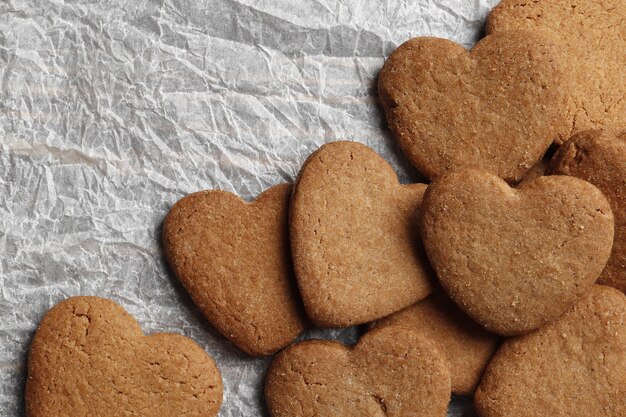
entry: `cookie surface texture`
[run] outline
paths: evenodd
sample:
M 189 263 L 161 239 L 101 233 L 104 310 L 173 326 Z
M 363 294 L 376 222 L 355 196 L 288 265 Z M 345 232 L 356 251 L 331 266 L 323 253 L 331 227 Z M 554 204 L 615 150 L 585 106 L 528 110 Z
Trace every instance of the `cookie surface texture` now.
M 422 184 L 401 185 L 390 165 L 371 149 L 361 144 L 345 141 L 324 145 L 309 157 L 302 168 L 295 186 L 291 207 L 290 233 L 293 259 L 300 292 L 308 315 L 315 324 L 326 327 L 345 327 L 372 321 L 404 308 L 427 296 L 432 290 L 432 273 L 425 257 L 415 224 L 416 215 L 426 186 Z
M 485 368 L 497 347 L 499 338 L 495 335 L 486 331 L 466 315 L 440 290 L 427 298 L 401 311 L 384 318 L 374 323 L 374 328 L 395 325 L 402 325 L 414 328 L 433 340 L 445 354 L 450 365 L 452 388 L 454 394 L 469 396 L 473 394 Z
M 568 93 L 570 113 L 568 134 L 560 138 L 559 143 L 565 140 L 572 134 L 586 130 L 623 122 L 626 114 L 626 49 L 626 0 L 541 0 L 537 1 L 517 0 L 505 0 L 492 10 L 488 18 L 487 33 L 492 34 L 514 30 L 527 30 L 550 39 L 558 47 L 559 59 L 564 71 L 564 85 Z
M 487 329 L 505 336 L 523 334 L 556 319 L 588 291 L 602 271 L 609 257 L 613 238 L 613 216 L 608 202 L 599 190 L 588 182 L 569 176 L 544 176 L 528 182 L 520 189 L 511 188 L 501 179 L 484 171 L 466 170 L 445 175 L 434 181 L 425 193 L 422 209 L 421 226 L 425 249 L 443 287 L 450 296 L 464 311 Z
M 86 416 L 183 416 L 216 417 L 222 401 L 222 380 L 214 361 L 192 340 L 180 335 L 162 333 L 145 336 L 135 319 L 117 304 L 109 300 L 95 297 L 74 297 L 59 303 L 46 313 L 37 330 L 30 348 L 28 362 L 28 375 L 25 393 L 26 413 L 27 417 Z
M 191 194 L 175 204 L 165 220 L 163 231 L 163 246 L 171 268 L 211 324 L 243 351 L 256 356 L 272 354 L 286 345 L 305 328 L 304 314 L 298 300 L 297 291 L 289 251 L 288 228 L 288 209 L 291 190 L 291 184 L 282 184 L 267 190 L 249 204 L 231 193 L 220 191 L 207 191 Z
M 268 372 L 265 391 L 271 417 L 385 417 L 418 416 L 441 417 L 446 415 L 450 394 L 450 378 L 449 369 L 443 353 L 438 350 L 433 342 L 416 331 L 400 326 L 392 326 L 372 331 L 363 336 L 355 346 L 350 348 L 333 341 L 311 340 L 292 345 L 276 356 Z
M 494 173 L 508 181 L 518 181 L 542 156 L 554 139 L 567 128 L 566 96 L 561 86 L 561 71 L 555 59 L 554 45 L 530 33 L 516 32 L 488 36 L 482 40 L 469 52 L 459 45 L 447 40 L 435 38 L 414 38 L 404 43 L 391 54 L 380 73 L 378 87 L 388 124 L 405 155 L 418 170 L 431 179 L 446 171 L 467 168 L 479 168 Z
M 611 256 L 597 283 L 614 287 L 626 293 L 626 129 L 615 129 L 611 131 L 605 130 L 592 130 L 579 133 L 563 144 L 551 162 L 550 172 L 554 174 L 570 175 L 586 180 L 599 188 L 610 202 L 615 218 L 615 235 Z
M 558 320 L 530 334 L 505 341 L 488 367 L 475 396 L 475 406 L 480 417 L 621 417 L 626 415 L 626 296 L 613 288 L 595 285 L 586 296 Z

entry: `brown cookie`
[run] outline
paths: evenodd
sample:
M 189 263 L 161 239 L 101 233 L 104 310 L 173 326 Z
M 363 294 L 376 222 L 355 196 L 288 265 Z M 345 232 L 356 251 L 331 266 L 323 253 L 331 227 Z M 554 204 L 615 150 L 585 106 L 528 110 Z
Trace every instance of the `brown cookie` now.
M 232 194 L 222 191 L 205 191 L 192 194 L 182 199 L 173 206 L 164 223 L 163 243 L 167 259 L 174 272 L 208 320 L 225 336 L 241 349 L 251 355 L 269 355 L 281 349 L 296 337 L 305 327 L 302 309 L 298 302 L 289 251 L 288 228 L 288 209 L 291 190 L 291 185 L 283 184 L 268 189 L 250 204 Z
M 441 290 L 427 298 L 399 312 L 395 313 L 372 324 L 372 328 L 396 325 L 402 325 L 414 328 L 432 339 L 446 355 L 450 368 L 452 388 L 452 393 L 469 396 L 473 394 L 484 370 L 497 347 L 499 338 L 495 335 L 486 331 L 462 312 Z
M 614 287 L 626 293 L 626 129 L 612 131 L 594 130 L 582 132 L 573 137 L 561 147 L 551 162 L 551 173 L 574 176 L 586 180 L 599 188 L 610 202 L 615 218 L 615 235 L 611 257 L 597 282 Z
M 626 2 L 622 0 L 541 0 L 536 1 L 520 0 L 504 0 L 494 8 L 488 18 L 487 35 L 518 30 L 531 31 L 549 39 L 557 46 L 558 56 L 564 72 L 564 86 L 569 96 L 569 127 L 565 135 L 560 138 L 560 143 L 574 133 L 608 124 L 622 123 L 626 110 L 626 30 Z
M 475 406 L 480 417 L 626 417 L 626 297 L 618 291 L 609 287 L 595 286 L 580 301 L 558 320 L 530 334 L 505 341 L 489 365 L 475 395 Z
M 362 144 L 344 141 L 324 145 L 310 156 L 301 170 L 292 196 L 290 229 L 292 254 L 299 287 L 308 315 L 315 324 L 326 327 L 344 327 L 369 322 L 406 307 L 427 296 L 432 290 L 430 270 L 414 226 L 416 213 L 426 186 L 422 184 L 401 185 L 390 165 L 371 149 Z
M 484 171 L 466 170 L 441 176 L 428 187 L 423 200 L 421 223 L 425 249 L 444 289 L 465 312 L 489 330 L 504 335 L 516 335 L 530 331 L 556 319 L 588 291 L 600 274 L 609 257 L 613 238 L 613 216 L 608 202 L 596 187 L 580 179 L 567 176 L 540 177 L 527 183 L 520 189 L 511 188 L 501 179 Z
M 191 416 L 216 417 L 222 401 L 222 383 L 219 371 L 212 358 L 190 339 L 180 335 L 162 333 L 145 336 L 134 318 L 113 301 L 95 297 L 74 297 L 61 302 L 48 311 L 42 320 L 31 344 L 28 361 L 28 375 L 25 393 L 26 415 L 30 417 L 81 416 Z
M 415 167 L 431 179 L 445 171 L 466 168 L 480 168 L 494 173 L 508 181 L 518 181 L 542 156 L 551 143 L 566 127 L 565 94 L 561 87 L 562 74 L 554 59 L 556 52 L 551 43 L 531 33 L 515 32 L 485 37 L 468 53 L 463 47 L 448 40 L 433 38 L 414 38 L 401 45 L 389 57 L 380 73 L 378 84 L 379 92 L 388 123 L 405 154 Z
M 338 417 L 387 416 L 391 417 L 412 416 L 445 417 L 450 395 L 450 373 L 444 354 L 436 348 L 435 344 L 415 330 L 400 326 L 390 326 L 375 330 L 363 336 L 355 346 L 350 348 L 333 341 L 311 340 L 292 345 L 276 356 L 268 372 L 265 391 L 268 408 L 272 417 L 296 417 L 313 416 Z

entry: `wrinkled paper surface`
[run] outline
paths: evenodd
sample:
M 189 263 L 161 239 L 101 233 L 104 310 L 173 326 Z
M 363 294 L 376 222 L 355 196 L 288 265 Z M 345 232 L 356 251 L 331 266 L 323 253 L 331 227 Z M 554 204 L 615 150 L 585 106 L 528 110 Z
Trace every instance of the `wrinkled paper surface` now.
M 53 304 L 73 295 L 95 295 L 114 299 L 137 318 L 145 332 L 179 332 L 194 339 L 217 360 L 226 388 L 220 416 L 266 416 L 261 390 L 268 359 L 249 359 L 226 342 L 201 316 L 163 261 L 159 238 L 161 223 L 171 205 L 188 193 L 204 189 L 222 188 L 250 199 L 271 185 L 293 180 L 306 157 L 324 142 L 348 138 L 368 144 L 395 166 L 403 183 L 418 178 L 391 142 L 376 94 L 376 78 L 386 56 L 403 41 L 418 35 L 445 37 L 469 47 L 482 35 L 485 16 L 498 0 L 391 0 L 387 1 L 287 0 L 136 0 L 100 2 L 3 0 L 0 9 L 0 416 L 24 416 L 23 393 L 27 349 L 40 318 Z M 357 330 L 312 330 L 303 337 L 333 338 L 352 343 L 358 338 Z M 471 416 L 470 402 L 454 400 L 449 416 Z

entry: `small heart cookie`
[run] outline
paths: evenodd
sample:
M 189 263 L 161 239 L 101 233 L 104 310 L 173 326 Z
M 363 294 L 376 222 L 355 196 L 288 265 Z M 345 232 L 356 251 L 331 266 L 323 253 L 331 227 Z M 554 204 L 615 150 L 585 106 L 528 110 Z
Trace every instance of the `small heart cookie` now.
M 508 181 L 519 181 L 530 168 L 540 159 L 554 139 L 567 128 L 566 96 L 561 86 L 562 74 L 555 60 L 556 52 L 552 44 L 532 33 L 512 32 L 489 36 L 483 39 L 468 53 L 463 47 L 448 40 L 433 38 L 414 38 L 404 43 L 391 54 L 380 73 L 378 84 L 379 92 L 388 123 L 406 156 L 418 170 L 431 179 L 446 171 L 467 168 L 480 168 L 494 173 Z
M 475 404 L 479 417 L 626 417 L 626 296 L 615 289 L 596 285 L 580 301 L 558 320 L 530 334 L 505 341 L 489 365 L 475 395 Z
M 25 392 L 26 416 L 31 417 L 99 416 L 179 416 L 216 417 L 222 401 L 222 380 L 214 361 L 192 340 L 180 335 L 163 333 L 145 336 L 135 319 L 118 305 L 110 300 L 94 297 L 74 297 L 59 303 L 46 313 L 35 334 L 29 353 L 27 382 Z
M 163 230 L 163 243 L 166 256 L 172 269 L 210 323 L 242 350 L 251 355 L 269 355 L 281 349 L 295 338 L 305 327 L 304 314 L 299 304 L 289 251 L 288 228 L 288 209 L 291 192 L 291 184 L 284 184 L 268 189 L 250 204 L 233 194 L 222 191 L 205 191 L 192 194 L 177 202 L 166 217 Z
M 385 417 L 416 416 L 445 417 L 450 396 L 450 377 L 448 365 L 444 356 L 431 341 L 414 330 L 401 326 L 391 326 L 368 332 L 352 349 L 333 341 L 311 340 L 292 345 L 276 356 L 268 372 L 265 391 L 268 408 L 272 417 L 299 417 L 312 416 L 335 417 Z
M 446 355 L 450 367 L 452 390 L 454 394 L 469 396 L 473 394 L 479 382 L 483 372 L 498 345 L 499 337 L 486 331 L 462 312 L 441 290 L 427 298 L 401 311 L 384 318 L 373 323 L 371 327 L 376 328 L 384 326 L 402 325 L 416 329 L 433 340 Z
M 626 129 L 618 129 L 613 131 L 605 130 L 592 130 L 579 133 L 562 145 L 552 159 L 550 172 L 554 174 L 569 175 L 577 177 L 587 181 L 599 188 L 610 202 L 615 218 L 615 234 L 612 253 L 606 266 L 598 280 L 598 283 L 614 287 L 626 293 Z
M 540 177 L 527 183 L 519 189 L 510 188 L 505 181 L 487 172 L 476 170 L 465 170 L 441 176 L 430 185 L 425 194 L 422 207 L 421 227 L 425 249 L 444 289 L 465 312 L 489 330 L 504 335 L 515 335 L 528 332 L 556 319 L 588 291 L 602 271 L 610 254 L 613 237 L 613 216 L 608 202 L 599 190 L 591 184 L 577 178 L 565 176 Z
M 549 39 L 557 46 L 558 57 L 564 73 L 563 80 L 565 90 L 570 97 L 567 135 L 560 138 L 559 142 L 566 139 L 572 134 L 593 128 L 600 128 L 610 124 L 623 123 L 626 109 L 626 2 L 622 0 L 504 0 L 489 14 L 486 30 L 488 34 L 521 30 L 530 31 Z
M 426 184 L 401 185 L 390 165 L 370 148 L 354 142 L 343 141 L 324 145 L 309 157 L 302 168 L 295 186 L 291 207 L 290 227 L 291 245 L 297 280 L 307 313 L 315 324 L 326 327 L 345 327 L 365 323 L 382 317 L 406 307 L 427 296 L 432 290 L 430 269 L 414 226 L 416 216 Z

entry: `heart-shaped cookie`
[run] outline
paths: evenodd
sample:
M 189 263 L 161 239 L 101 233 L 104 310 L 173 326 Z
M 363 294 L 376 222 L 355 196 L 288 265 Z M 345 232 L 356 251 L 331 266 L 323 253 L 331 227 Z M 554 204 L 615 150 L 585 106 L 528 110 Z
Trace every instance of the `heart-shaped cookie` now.
M 480 417 L 626 417 L 626 296 L 615 289 L 595 285 L 585 297 L 558 320 L 530 334 L 505 341 L 489 365 L 475 395 L 475 404 Z
M 549 39 L 557 46 L 558 58 L 564 72 L 563 80 L 565 89 L 570 97 L 569 107 L 570 109 L 568 134 L 560 139 L 565 140 L 571 134 L 593 128 L 600 128 L 609 124 L 623 123 L 626 112 L 626 34 L 626 2 L 622 0 L 503 0 L 489 15 L 486 29 L 488 34 L 520 30 L 531 31 Z
M 463 47 L 448 40 L 433 38 L 414 38 L 401 45 L 389 57 L 380 73 L 378 84 L 380 96 L 389 126 L 405 154 L 415 167 L 431 179 L 445 171 L 466 168 L 480 168 L 494 173 L 508 181 L 518 181 L 542 156 L 553 140 L 567 128 L 566 97 L 561 86 L 562 75 L 555 60 L 555 48 L 546 40 L 531 33 L 513 32 L 489 36 L 483 39 L 468 53 Z
M 430 269 L 413 223 L 426 185 L 421 184 L 401 185 L 390 165 L 370 148 L 354 142 L 344 141 L 324 145 L 308 158 L 299 175 L 292 198 L 290 227 L 291 245 L 297 280 L 307 313 L 316 325 L 328 327 L 344 327 L 369 322 L 406 307 L 427 296 L 432 290 Z
M 247 203 L 233 194 L 222 191 L 209 191 L 194 193 L 182 199 L 173 206 L 164 223 L 163 243 L 167 259 L 174 272 L 208 320 L 225 336 L 241 349 L 251 355 L 269 355 L 284 347 L 305 328 L 304 314 L 299 304 L 289 251 L 288 228 L 288 209 L 291 190 L 291 184 L 283 184 L 267 190 L 251 203 Z
M 450 368 L 452 388 L 452 393 L 461 395 L 472 396 L 479 382 L 483 372 L 498 345 L 499 337 L 486 331 L 466 315 L 440 290 L 427 298 L 409 307 L 373 323 L 371 327 L 376 328 L 383 326 L 401 325 L 414 328 L 433 340 L 446 355 Z
M 372 331 L 363 336 L 352 349 L 333 341 L 311 340 L 292 345 L 276 356 L 268 372 L 265 391 L 268 407 L 272 417 L 299 417 L 312 416 L 335 417 L 385 417 L 418 416 L 445 417 L 450 395 L 450 375 L 445 357 L 430 340 L 414 330 L 400 326 L 390 326 Z
M 599 190 L 589 183 L 577 178 L 565 176 L 540 177 L 526 183 L 519 189 L 510 188 L 506 182 L 487 172 L 476 170 L 465 170 L 441 176 L 430 185 L 425 194 L 422 207 L 421 227 L 425 249 L 444 289 L 463 310 L 486 328 L 501 335 L 515 335 L 527 332 L 554 320 L 563 313 L 585 293 L 597 279 L 609 258 L 613 237 L 613 216 L 608 202 Z
M 180 335 L 163 333 L 145 336 L 132 316 L 111 300 L 94 297 L 74 297 L 60 303 L 47 312 L 41 322 L 31 345 L 28 360 L 28 375 L 25 393 L 26 415 L 31 417 L 100 416 L 179 416 L 216 417 L 222 401 L 222 380 L 214 361 L 192 340 Z
M 593 184 L 600 189 L 610 202 L 615 218 L 615 235 L 611 256 L 597 283 L 613 286 L 626 294 L 626 129 L 614 130 L 592 130 L 579 133 L 559 148 L 551 162 L 550 172 L 554 174 L 571 175 L 585 180 Z

